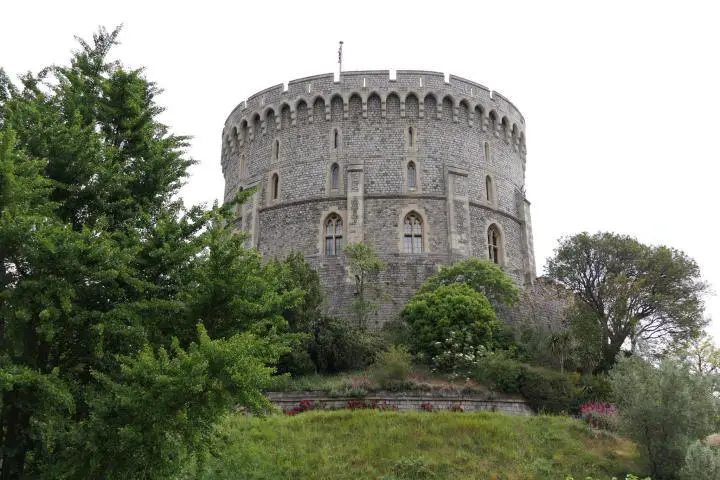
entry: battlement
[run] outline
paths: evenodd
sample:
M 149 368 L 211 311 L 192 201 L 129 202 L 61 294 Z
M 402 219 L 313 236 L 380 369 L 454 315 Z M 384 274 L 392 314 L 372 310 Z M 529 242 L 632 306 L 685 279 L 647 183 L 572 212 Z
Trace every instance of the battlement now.
M 269 106 L 276 115 L 283 104 L 289 105 L 293 111 L 300 100 L 304 100 L 307 106 L 321 96 L 325 105 L 329 105 L 332 97 L 339 95 L 346 103 L 351 96 L 357 94 L 365 101 L 370 94 L 375 93 L 383 98 L 392 93 L 397 94 L 403 103 L 407 94 L 414 94 L 422 104 L 427 95 L 432 95 L 438 104 L 449 97 L 456 109 L 463 102 L 472 112 L 479 106 L 479 111 L 487 116 L 493 111 L 499 123 L 505 116 L 509 125 L 516 125 L 521 131 L 525 124 L 524 117 L 513 103 L 502 95 L 478 83 L 453 75 L 439 72 L 415 70 L 399 70 L 394 73 L 388 70 L 344 71 L 337 81 L 332 73 L 316 75 L 293 80 L 285 84 L 276 85 L 256 93 L 236 106 L 225 121 L 226 129 L 239 126 L 243 119 L 249 120 L 256 112 L 262 116 Z

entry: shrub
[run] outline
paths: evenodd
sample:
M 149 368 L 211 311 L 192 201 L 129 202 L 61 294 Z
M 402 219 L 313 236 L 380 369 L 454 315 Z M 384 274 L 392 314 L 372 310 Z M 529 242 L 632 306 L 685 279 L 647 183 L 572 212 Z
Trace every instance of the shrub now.
M 381 387 L 385 388 L 395 383 L 402 382 L 407 379 L 411 368 L 411 357 L 406 347 L 392 345 L 387 349 L 377 354 L 373 368 L 372 373 L 373 378 Z
M 292 351 L 281 357 L 277 366 L 277 372 L 281 374 L 284 373 L 288 373 L 294 376 L 306 375 L 311 374 L 316 372 L 316 366 L 307 350 L 308 346 L 306 341 L 295 346 Z
M 579 398 L 580 404 L 591 402 L 597 402 L 614 403 L 614 397 L 610 380 L 607 374 L 602 373 L 598 374 L 593 374 L 585 376 L 581 381 L 581 390 L 579 393 Z
M 487 260 L 472 257 L 443 267 L 438 273 L 430 277 L 423 285 L 420 291 L 424 293 L 434 290 L 444 285 L 464 284 L 481 293 L 495 305 L 503 304 L 509 306 L 516 304 L 519 299 L 520 290 L 509 276 L 496 264 Z
M 584 421 L 595 428 L 610 429 L 614 428 L 617 418 L 617 409 L 614 404 L 603 403 L 599 402 L 591 402 L 583 404 L 580 408 L 580 416 Z
M 566 413 L 570 412 L 574 403 L 575 396 L 574 387 L 568 375 L 559 372 L 537 368 L 526 367 L 523 373 L 520 388 L 520 392 L 530 407 L 537 412 L 552 413 Z
M 384 324 L 381 331 L 385 336 L 390 344 L 401 345 L 410 345 L 412 340 L 412 333 L 408 324 L 401 318 L 397 317 L 389 321 Z
M 432 291 L 416 294 L 408 303 L 401 314 L 402 318 L 408 323 L 412 333 L 411 346 L 414 352 L 427 362 L 444 352 L 445 344 L 453 333 L 460 336 L 467 345 L 493 347 L 493 336 L 499 325 L 495 313 L 486 297 L 469 286 L 464 284 L 442 285 Z
M 322 317 L 314 322 L 312 336 L 308 346 L 308 352 L 319 373 L 333 373 L 363 368 L 370 364 L 378 352 L 385 348 L 386 344 L 384 339 L 381 335 L 370 332 L 364 332 L 354 327 L 346 319 L 330 317 Z
M 516 360 L 508 358 L 499 352 L 487 356 L 482 360 L 474 375 L 475 379 L 489 387 L 510 394 L 521 394 L 531 408 L 537 412 L 556 413 L 571 412 L 578 403 L 577 398 L 579 391 L 575 386 L 571 376 L 555 371 L 531 367 Z
M 715 480 L 720 479 L 720 449 L 706 444 L 701 441 L 696 441 L 688 447 L 685 458 L 685 463 L 680 472 L 680 478 L 683 480 Z
M 521 386 L 524 372 L 528 366 L 516 360 L 507 358 L 503 353 L 496 353 L 485 357 L 479 363 L 474 376 L 477 381 L 493 389 L 510 394 L 520 393 Z
M 480 361 L 487 353 L 487 349 L 482 345 L 475 345 L 473 335 L 466 331 L 460 332 L 451 331 L 446 339 L 437 343 L 439 347 L 440 353 L 432 357 L 430 362 L 433 368 L 433 370 L 450 373 L 451 380 L 458 377 L 467 378 L 478 366 Z
M 286 414 L 290 416 L 293 416 L 303 412 L 309 411 L 317 408 L 317 405 L 310 400 L 301 400 L 297 406 L 287 411 Z
M 426 402 L 422 403 L 421 403 L 419 407 L 422 411 L 429 412 L 433 412 L 434 410 L 432 403 Z
M 717 400 L 713 397 L 711 385 L 705 376 L 690 374 L 687 365 L 666 359 L 655 366 L 635 356 L 619 360 L 610 375 L 620 416 L 621 425 L 625 433 L 636 442 L 653 478 L 675 478 L 683 466 L 687 447 L 693 441 L 711 433 L 715 426 Z

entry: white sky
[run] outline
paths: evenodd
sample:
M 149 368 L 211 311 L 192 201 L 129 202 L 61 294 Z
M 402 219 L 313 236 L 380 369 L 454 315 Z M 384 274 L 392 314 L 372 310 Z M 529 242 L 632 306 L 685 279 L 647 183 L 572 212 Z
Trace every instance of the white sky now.
M 712 1 L 566 1 L 420 2 L 362 1 L 188 2 L 132 1 L 63 1 L 5 2 L 0 8 L 0 65 L 12 76 L 53 63 L 65 63 L 76 46 L 74 35 L 89 39 L 98 26 L 125 24 L 115 56 L 130 67 L 146 67 L 147 76 L 166 91 L 158 101 L 167 108 L 162 120 L 176 133 L 194 136 L 189 154 L 199 162 L 182 193 L 187 203 L 212 202 L 223 194 L 223 181 L 220 166 L 221 131 L 233 106 L 259 90 L 300 77 L 334 71 L 337 66 L 337 40 L 344 40 L 344 70 L 387 69 L 423 69 L 450 73 L 476 81 L 507 96 L 525 116 L 528 153 L 526 186 L 532 208 L 535 249 L 539 274 L 560 237 L 583 231 L 611 231 L 633 235 L 644 243 L 669 245 L 685 251 L 700 264 L 704 278 L 720 291 L 720 263 L 717 259 L 717 193 L 720 184 L 716 136 L 720 106 L 720 4 Z M 707 298 L 707 315 L 715 318 L 710 332 L 720 340 L 720 299 Z

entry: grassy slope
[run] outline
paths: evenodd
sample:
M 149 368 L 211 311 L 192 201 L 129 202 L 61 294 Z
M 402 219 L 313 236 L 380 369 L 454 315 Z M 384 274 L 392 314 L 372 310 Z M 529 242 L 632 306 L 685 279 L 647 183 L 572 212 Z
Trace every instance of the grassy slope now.
M 603 433 L 598 434 L 571 418 L 546 416 L 520 417 L 489 413 L 468 414 L 448 413 L 410 413 L 369 411 L 305 412 L 294 417 L 272 416 L 265 419 L 230 416 L 220 428 L 223 440 L 216 450 L 218 457 L 210 460 L 205 473 L 196 477 L 211 479 L 362 479 L 370 478 L 501 479 L 564 479 L 568 473 L 580 478 L 590 475 L 596 478 L 607 478 L 638 470 L 635 447 L 628 441 Z M 417 467 L 430 469 L 434 475 L 402 475 L 397 463 L 403 459 L 416 465 L 403 468 L 406 474 Z

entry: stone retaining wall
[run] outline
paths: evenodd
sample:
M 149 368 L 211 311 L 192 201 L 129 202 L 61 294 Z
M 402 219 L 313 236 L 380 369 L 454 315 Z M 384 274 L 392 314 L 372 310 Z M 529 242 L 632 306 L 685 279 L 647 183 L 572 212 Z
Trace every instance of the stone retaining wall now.
M 382 409 L 391 409 L 401 411 L 415 411 L 428 410 L 429 405 L 433 411 L 451 410 L 467 412 L 486 411 L 493 411 L 516 415 L 533 415 L 533 410 L 522 400 L 510 398 L 490 399 L 486 397 L 455 395 L 412 395 L 387 392 L 379 392 L 362 397 L 342 396 L 331 396 L 323 392 L 289 393 L 269 392 L 268 399 L 285 413 L 299 406 L 301 401 L 309 401 L 313 403 L 316 409 L 341 409 L 353 406 L 358 408 L 375 406 Z

